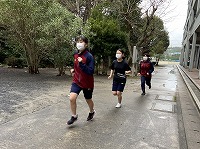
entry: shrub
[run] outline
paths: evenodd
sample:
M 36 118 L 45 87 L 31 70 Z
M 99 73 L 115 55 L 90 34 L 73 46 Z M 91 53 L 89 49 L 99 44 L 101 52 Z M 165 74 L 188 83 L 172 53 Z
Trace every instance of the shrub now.
M 6 58 L 5 61 L 8 66 L 20 68 L 23 68 L 28 65 L 26 65 L 26 60 L 22 58 L 17 58 L 13 56 Z

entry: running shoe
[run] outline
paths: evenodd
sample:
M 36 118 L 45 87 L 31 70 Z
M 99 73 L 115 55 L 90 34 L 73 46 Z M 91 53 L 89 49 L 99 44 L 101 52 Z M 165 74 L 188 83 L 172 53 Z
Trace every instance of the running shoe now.
M 71 119 L 66 123 L 69 125 L 73 124 L 78 118 L 78 116 L 74 117 L 75 116 L 71 116 Z
M 90 112 L 87 118 L 87 122 L 88 121 L 92 120 L 96 112 L 95 109 L 91 114 Z
M 119 108 L 121 108 L 121 104 L 119 103 L 114 107 Z
M 151 89 L 151 82 L 149 85 L 149 89 Z

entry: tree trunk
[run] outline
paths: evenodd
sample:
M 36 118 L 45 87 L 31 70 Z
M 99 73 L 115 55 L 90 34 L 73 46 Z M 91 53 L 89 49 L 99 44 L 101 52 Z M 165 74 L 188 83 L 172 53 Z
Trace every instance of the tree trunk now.
M 38 66 L 34 65 L 36 66 L 28 66 L 29 72 L 29 73 L 34 74 L 38 74 L 39 72 Z
M 35 51 L 27 47 L 29 46 L 26 46 L 25 48 L 26 52 L 25 50 L 26 54 L 26 56 L 28 67 L 29 73 L 34 74 L 38 74 L 39 72 L 38 65 L 39 67 L 39 62 L 38 55 L 34 52 L 32 51 Z
M 39 70 L 38 67 L 39 63 L 37 59 L 36 60 L 35 56 L 33 56 L 29 59 L 31 59 L 30 63 L 28 65 L 29 73 L 34 74 L 39 74 Z
M 65 74 L 64 66 L 60 66 L 58 69 L 59 73 L 57 76 L 61 76 Z
M 102 61 L 102 75 L 107 75 L 107 72 L 109 67 L 108 63 L 109 65 L 109 58 L 108 57 L 104 57 Z
M 133 52 L 132 54 L 133 48 L 134 47 L 132 47 L 130 38 L 131 36 L 130 37 L 131 32 L 130 30 L 128 34 L 130 35 L 128 35 L 129 39 L 127 41 L 127 45 L 129 53 L 129 56 L 127 60 L 127 62 L 130 66 L 132 63 L 132 58 Z

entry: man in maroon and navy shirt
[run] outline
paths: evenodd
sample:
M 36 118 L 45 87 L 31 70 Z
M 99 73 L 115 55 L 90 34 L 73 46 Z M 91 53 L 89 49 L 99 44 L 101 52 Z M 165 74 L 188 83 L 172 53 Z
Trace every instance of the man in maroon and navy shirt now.
M 78 116 L 76 113 L 77 103 L 76 105 L 76 100 L 81 90 L 83 90 L 83 93 L 90 110 L 89 114 L 87 118 L 87 121 L 89 121 L 93 119 L 95 113 L 93 99 L 92 101 L 92 96 L 94 85 L 94 79 L 93 75 L 94 71 L 94 59 L 92 55 L 88 50 L 87 47 L 88 43 L 88 39 L 87 38 L 83 36 L 79 36 L 76 40 L 76 46 L 78 50 L 74 55 L 74 69 L 71 69 L 71 73 L 73 74 L 73 80 L 70 93 L 70 98 L 69 96 L 70 101 L 71 111 L 72 115 L 70 120 L 66 123 L 69 125 L 73 124 L 76 120 L 77 120 Z
M 140 63 L 138 76 L 139 74 L 141 77 L 141 84 L 142 94 L 140 95 L 144 95 L 146 94 L 145 89 L 145 82 L 149 87 L 150 90 L 151 86 L 151 82 L 152 72 L 154 71 L 154 67 L 153 65 L 150 61 L 149 55 L 147 54 L 146 53 L 143 57 L 143 59 Z

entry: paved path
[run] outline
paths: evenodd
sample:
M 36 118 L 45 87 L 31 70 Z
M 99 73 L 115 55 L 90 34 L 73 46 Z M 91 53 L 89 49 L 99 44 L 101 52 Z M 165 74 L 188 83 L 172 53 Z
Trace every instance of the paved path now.
M 3 149 L 59 149 L 110 149 L 179 149 L 179 139 L 177 115 L 176 90 L 177 92 L 177 74 L 178 72 L 175 65 L 156 67 L 152 82 L 152 89 L 147 89 L 147 94 L 141 97 L 140 82 L 138 79 L 128 78 L 127 84 L 123 96 L 123 103 L 122 108 L 116 110 L 115 106 L 118 100 L 111 94 L 111 80 L 109 80 L 105 77 L 97 77 L 95 80 L 95 89 L 93 98 L 94 100 L 96 112 L 97 112 L 93 121 L 87 122 L 88 108 L 82 94 L 79 97 L 77 102 L 78 106 L 77 113 L 80 115 L 78 120 L 73 126 L 67 126 L 66 122 L 70 117 L 69 102 L 67 96 L 68 92 L 68 88 L 62 88 L 57 84 L 59 91 L 58 98 L 63 97 L 57 102 L 56 102 L 32 112 L 20 116 L 16 119 L 14 119 L 0 125 L 0 148 Z

